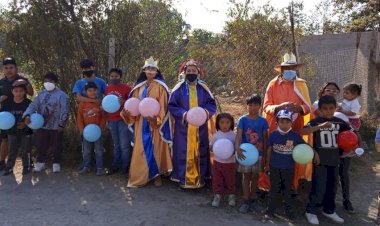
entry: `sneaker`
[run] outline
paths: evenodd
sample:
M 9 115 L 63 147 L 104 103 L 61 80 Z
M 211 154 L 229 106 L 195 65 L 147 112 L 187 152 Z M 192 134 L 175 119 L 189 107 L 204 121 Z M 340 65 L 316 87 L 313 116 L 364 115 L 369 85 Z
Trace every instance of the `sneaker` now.
M 270 211 L 266 211 L 266 212 L 262 220 L 263 223 L 264 221 L 264 223 L 269 221 L 273 221 L 275 218 L 275 217 L 274 213 Z
M 3 176 L 7 176 L 13 173 L 13 169 L 8 167 L 5 167 L 4 170 Z
M 0 161 L 0 171 L 4 170 L 6 168 L 6 164 L 5 161 Z
M 103 168 L 98 168 L 96 172 L 97 177 L 98 176 L 102 176 L 105 175 L 105 172 Z
M 319 225 L 319 221 L 317 215 L 309 213 L 306 212 L 305 215 L 306 218 L 309 223 L 309 224 L 314 225 Z
M 344 201 L 343 205 L 345 210 L 349 213 L 352 214 L 356 213 L 355 212 L 350 201 L 349 200 L 345 200 L 347 201 Z
M 38 162 L 35 164 L 34 171 L 37 172 L 42 172 L 45 168 L 45 164 L 43 163 Z
M 58 163 L 53 163 L 52 169 L 53 167 L 53 173 L 59 173 L 61 169 L 60 164 Z
M 119 172 L 119 169 L 117 168 L 109 168 L 111 169 L 106 169 L 105 171 L 107 176 L 108 174 L 108 176 L 111 175 L 115 174 Z
M 296 216 L 292 211 L 288 210 L 287 212 L 286 210 L 286 215 L 287 217 L 290 222 L 295 222 L 296 220 Z
M 250 208 L 249 202 L 246 202 L 246 201 L 239 207 L 238 211 L 241 213 L 245 214 L 249 212 Z
M 377 218 L 375 222 L 375 225 L 378 226 L 380 225 L 380 216 L 377 216 Z
M 221 199 L 221 195 L 217 194 L 215 194 L 212 202 L 212 206 L 215 207 L 219 207 Z
M 26 175 L 30 173 L 30 168 L 26 167 L 23 167 L 22 175 Z
M 79 171 L 78 173 L 81 174 L 89 173 L 90 171 L 91 170 L 87 167 L 82 167 Z
M 236 198 L 234 194 L 232 194 L 228 196 L 228 205 L 233 207 L 236 206 Z
M 249 204 L 250 211 L 253 211 L 257 213 L 263 214 L 265 212 L 265 208 L 262 207 L 257 200 L 252 200 Z
M 328 214 L 323 211 L 322 210 L 322 214 L 336 223 L 342 224 L 344 223 L 344 219 L 337 215 L 337 213 L 335 212 L 331 214 Z

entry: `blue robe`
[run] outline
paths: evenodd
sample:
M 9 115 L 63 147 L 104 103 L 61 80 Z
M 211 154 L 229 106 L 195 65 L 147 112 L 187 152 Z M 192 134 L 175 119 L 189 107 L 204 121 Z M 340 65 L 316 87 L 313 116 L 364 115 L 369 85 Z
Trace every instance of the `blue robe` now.
M 191 103 L 203 108 L 208 112 L 209 118 L 215 114 L 217 108 L 215 100 L 209 89 L 205 83 L 199 80 L 196 84 L 195 88 L 191 89 L 189 84 L 185 82 L 179 82 L 173 90 L 169 100 L 168 109 L 175 120 L 174 128 L 173 147 L 173 170 L 171 179 L 179 182 L 182 187 L 187 188 L 198 188 L 205 185 L 205 179 L 210 177 L 210 162 L 208 122 L 198 128 L 188 128 L 193 126 L 189 125 L 184 119 L 184 115 L 190 108 Z M 195 100 L 190 101 L 191 92 L 194 93 L 196 89 Z M 189 131 L 191 131 L 190 135 L 189 137 Z

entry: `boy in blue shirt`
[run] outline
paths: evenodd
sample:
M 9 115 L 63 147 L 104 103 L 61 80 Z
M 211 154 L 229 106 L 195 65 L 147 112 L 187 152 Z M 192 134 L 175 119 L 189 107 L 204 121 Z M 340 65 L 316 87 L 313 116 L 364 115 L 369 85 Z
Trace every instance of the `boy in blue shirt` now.
M 85 102 L 96 103 L 96 102 L 100 103 L 107 85 L 105 81 L 99 77 L 95 76 L 94 69 L 95 69 L 94 64 L 90 59 L 85 59 L 80 62 L 80 66 L 82 69 L 82 74 L 84 77 L 76 82 L 73 88 L 73 89 L 72 93 L 76 95 L 77 96 L 75 96 L 78 102 Z M 95 83 L 98 89 L 98 99 L 92 99 L 87 97 L 85 90 L 85 85 L 90 82 L 91 82 Z
M 237 134 L 235 142 L 235 149 L 237 153 L 239 159 L 245 159 L 244 152 L 239 146 L 243 143 L 250 143 L 256 146 L 259 151 L 260 158 L 255 165 L 251 166 L 244 166 L 239 164 L 238 168 L 238 172 L 243 174 L 243 197 L 244 203 L 239 207 L 239 212 L 246 213 L 255 207 L 254 202 L 254 198 L 255 198 L 258 180 L 258 175 L 262 170 L 262 166 L 261 162 L 263 153 L 266 147 L 267 135 L 268 137 L 267 130 L 269 126 L 265 118 L 260 116 L 260 112 L 262 103 L 261 97 L 257 94 L 253 94 L 253 95 L 247 98 L 247 106 L 248 114 L 240 117 L 238 123 L 237 130 Z
M 287 110 L 280 110 L 276 116 L 278 127 L 279 128 L 269 135 L 269 144 L 267 150 L 266 163 L 265 170 L 270 172 L 270 178 L 271 188 L 269 194 L 269 198 L 267 214 L 265 216 L 266 219 L 270 219 L 274 218 L 274 214 L 279 204 L 282 204 L 282 193 L 284 201 L 286 214 L 290 221 L 295 221 L 295 216 L 292 210 L 291 205 L 292 184 L 294 172 L 294 167 L 295 163 L 292 157 L 292 151 L 295 146 L 304 142 L 299 134 L 292 130 L 292 113 Z

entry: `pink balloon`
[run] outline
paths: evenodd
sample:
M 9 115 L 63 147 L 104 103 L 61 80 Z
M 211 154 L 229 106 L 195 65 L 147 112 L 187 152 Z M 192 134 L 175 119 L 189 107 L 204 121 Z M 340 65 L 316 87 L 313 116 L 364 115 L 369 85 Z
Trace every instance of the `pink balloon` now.
M 139 103 L 139 110 L 142 116 L 145 117 L 152 117 L 157 116 L 160 110 L 160 105 L 156 99 L 149 97 L 145 98 Z
M 139 110 L 139 106 L 140 100 L 136 98 L 130 98 L 125 102 L 124 107 L 124 109 L 128 111 L 133 116 L 138 116 L 140 114 Z
M 205 110 L 203 108 L 199 107 L 194 107 L 189 110 L 186 117 L 187 122 L 195 126 L 202 126 L 207 120 L 207 114 Z
M 234 145 L 230 140 L 223 138 L 225 139 L 220 139 L 215 142 L 213 146 L 213 148 L 214 156 L 215 160 L 222 159 L 220 160 L 225 160 L 229 158 L 233 155 L 234 151 Z

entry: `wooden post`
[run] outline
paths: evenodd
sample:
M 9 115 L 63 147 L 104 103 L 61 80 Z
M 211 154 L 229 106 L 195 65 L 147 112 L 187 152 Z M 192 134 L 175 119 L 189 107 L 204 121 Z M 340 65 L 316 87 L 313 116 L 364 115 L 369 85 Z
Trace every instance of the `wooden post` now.
M 115 67 L 115 37 L 114 39 L 113 37 L 109 39 L 109 50 L 108 65 L 109 69 Z

